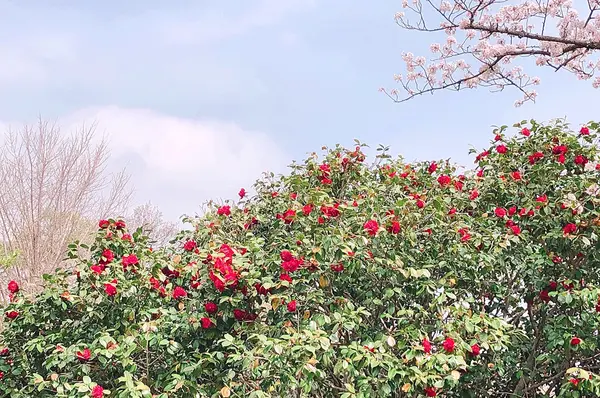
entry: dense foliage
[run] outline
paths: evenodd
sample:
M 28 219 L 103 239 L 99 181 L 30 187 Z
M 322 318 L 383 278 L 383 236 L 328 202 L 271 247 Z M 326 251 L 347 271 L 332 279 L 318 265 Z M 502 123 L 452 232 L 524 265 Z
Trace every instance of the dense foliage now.
M 600 125 L 594 122 L 574 133 L 560 121 L 545 126 L 532 121 L 497 129 L 491 147 L 477 155 L 476 168 L 462 174 L 446 161 L 407 164 L 389 156 L 383 147 L 372 165 L 366 163 L 361 144 L 351 151 L 338 147 L 293 166 L 288 176 L 268 176 L 256 184 L 256 195 L 248 197 L 242 188 L 239 201 L 216 207 L 201 218 L 189 219 L 193 229 L 181 231 L 169 247 L 154 251 L 139 231 L 130 235 L 122 220 L 102 220 L 93 246 L 71 245 L 69 255 L 77 264 L 75 270 L 46 276 L 46 288 L 34 299 L 20 294 L 17 280 L 8 287 L 12 294 L 0 343 L 0 391 L 11 397 L 270 397 L 491 397 L 594 396 L 600 394 L 599 288 L 600 284 L 598 153 L 596 146 Z

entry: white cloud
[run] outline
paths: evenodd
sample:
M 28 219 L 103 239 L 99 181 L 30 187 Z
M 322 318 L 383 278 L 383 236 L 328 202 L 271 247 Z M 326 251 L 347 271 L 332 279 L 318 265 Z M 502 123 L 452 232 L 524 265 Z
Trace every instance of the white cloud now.
M 157 204 L 169 218 L 175 219 L 183 213 L 193 214 L 198 210 L 198 206 L 209 199 L 235 198 L 240 187 L 247 188 L 266 171 L 282 172 L 291 159 L 264 133 L 246 130 L 233 123 L 178 118 L 143 109 L 126 109 L 112 106 L 82 110 L 64 118 L 61 124 L 68 130 L 96 121 L 98 133 L 105 134 L 115 160 L 121 162 L 128 160 L 136 193 L 136 203 L 151 201 Z

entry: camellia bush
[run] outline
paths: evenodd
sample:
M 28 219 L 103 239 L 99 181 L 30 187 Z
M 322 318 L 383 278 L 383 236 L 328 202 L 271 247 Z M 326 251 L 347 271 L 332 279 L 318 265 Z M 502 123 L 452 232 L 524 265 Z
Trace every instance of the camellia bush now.
M 561 121 L 544 125 L 525 121 L 512 127 L 496 128 L 491 146 L 476 156 L 476 168 L 463 173 L 446 161 L 407 164 L 391 157 L 383 146 L 372 163 L 367 163 L 360 142 L 354 150 L 337 147 L 292 165 L 288 176 L 267 176 L 255 184 L 256 195 L 248 197 L 242 188 L 238 201 L 215 206 L 202 217 L 186 219 L 193 227 L 180 232 L 168 247 L 154 251 L 140 231 L 129 233 L 123 220 L 101 220 L 94 245 L 72 244 L 67 255 L 76 266 L 45 277 L 45 290 L 33 298 L 23 296 L 16 280 L 7 287 L 11 294 L 0 338 L 0 391 L 6 397 L 358 397 L 591 397 L 600 395 L 600 287 L 600 195 L 597 141 L 600 125 L 592 122 L 574 132 Z

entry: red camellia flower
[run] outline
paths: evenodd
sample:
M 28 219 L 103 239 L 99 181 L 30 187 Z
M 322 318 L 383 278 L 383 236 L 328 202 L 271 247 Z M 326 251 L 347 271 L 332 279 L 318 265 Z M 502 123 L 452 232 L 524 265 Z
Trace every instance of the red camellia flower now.
M 514 235 L 520 235 L 521 231 L 520 227 L 517 225 L 511 225 L 509 227 Z
M 109 296 L 113 296 L 117 294 L 117 290 L 115 286 L 113 284 L 109 283 L 105 283 L 104 286 L 105 293 Z
M 91 352 L 89 348 L 85 348 L 84 350 L 76 352 L 76 357 L 81 361 L 86 361 L 90 359 L 91 357 Z
M 588 160 L 585 156 L 581 155 L 576 155 L 574 159 L 574 163 L 578 165 L 585 165 L 588 161 Z
M 527 137 L 531 134 L 530 130 L 528 128 L 524 128 L 521 130 L 521 134 Z
M 127 267 L 129 266 L 138 264 L 139 261 L 136 255 L 132 254 L 130 255 L 124 256 L 122 259 L 122 263 L 123 267 Z
M 583 126 L 580 130 L 580 134 L 583 135 L 589 135 L 590 133 L 589 128 L 585 126 Z
M 104 389 L 100 385 L 96 385 L 91 391 L 91 398 L 102 398 L 104 395 Z
M 286 281 L 291 284 L 292 283 L 292 279 L 289 274 L 285 273 L 282 273 L 279 279 L 282 281 Z
M 282 217 L 286 225 L 287 224 L 291 224 L 294 220 L 296 215 L 296 211 L 290 209 L 283 213 L 283 217 Z
M 507 147 L 503 145 L 499 145 L 496 147 L 496 151 L 501 154 L 503 154 L 507 153 Z
M 400 228 L 400 223 L 397 221 L 392 221 L 391 225 L 387 227 L 388 232 L 392 233 L 393 234 L 397 234 L 400 232 L 401 226 Z
M 174 288 L 173 293 L 173 298 L 176 299 L 187 297 L 187 292 L 182 287 L 178 286 Z
M 576 346 L 580 344 L 581 343 L 581 339 L 577 337 L 572 337 L 570 341 L 570 343 L 572 346 Z
M 538 151 L 529 156 L 529 163 L 533 165 L 534 164 L 539 160 L 543 158 L 544 156 L 544 154 L 543 153 Z
M 474 356 L 478 356 L 480 353 L 480 346 L 477 344 L 473 344 L 471 347 L 471 354 Z
M 287 304 L 287 308 L 288 312 L 295 312 L 297 308 L 297 303 L 294 299 Z
M 497 207 L 494 212 L 497 217 L 501 218 L 505 217 L 507 213 L 506 209 L 499 207 Z
M 416 202 L 416 206 L 421 209 L 425 206 L 425 202 L 423 200 L 419 199 L 417 199 Z
M 19 287 L 16 281 L 12 280 L 8 283 L 8 291 L 13 294 L 17 293 L 19 291 Z
M 19 312 L 13 310 L 5 313 L 6 317 L 10 319 L 15 319 L 19 314 Z
M 216 313 L 218 310 L 217 304 L 213 302 L 208 302 L 204 304 L 205 310 L 208 312 L 206 313 L 212 314 Z
M 125 222 L 123 220 L 119 220 L 115 222 L 115 227 L 120 230 L 120 229 L 124 229 L 126 226 Z
M 577 227 L 576 224 L 571 223 L 567 223 L 563 228 L 563 234 L 566 235 L 574 233 L 577 231 Z
M 364 223 L 363 228 L 368 232 L 370 236 L 376 236 L 377 233 L 379 228 L 379 225 L 376 220 L 369 220 Z
M 281 266 L 283 270 L 289 273 L 294 272 L 297 270 L 302 263 L 302 261 L 298 259 L 293 259 L 291 260 L 282 262 Z
M 248 314 L 247 313 L 246 311 L 239 309 L 234 309 L 233 312 L 234 318 L 239 321 L 245 320 L 246 319 Z
M 108 220 L 100 220 L 98 224 L 99 228 L 101 229 L 105 229 L 109 227 L 110 223 Z
M 540 203 L 547 203 L 548 199 L 547 195 L 545 194 L 543 195 L 537 196 L 535 200 Z
M 437 178 L 438 183 L 442 186 L 445 186 L 451 183 L 451 177 L 446 175 L 442 175 Z
M 426 387 L 424 390 L 425 393 L 427 397 L 436 397 L 437 395 L 436 389 L 433 387 Z
M 511 177 L 516 181 L 518 181 L 522 179 L 522 176 L 520 172 L 518 171 L 514 171 L 511 173 Z
M 427 338 L 424 338 L 422 342 L 423 349 L 425 353 L 430 354 L 432 349 L 432 346 L 430 342 Z
M 342 272 L 344 269 L 344 265 L 341 263 L 337 263 L 339 264 L 332 264 L 330 265 L 330 269 L 335 272 Z
M 225 205 L 218 208 L 217 213 L 218 215 L 222 215 L 227 216 L 231 215 L 231 210 L 230 206 L 226 205 Z
M 245 189 L 243 188 L 241 188 L 239 192 L 238 193 L 238 194 L 240 198 L 241 199 L 245 197 L 246 193 Z
M 109 249 L 104 249 L 102 253 L 102 258 L 105 259 L 101 262 L 108 263 L 109 263 L 113 261 L 114 259 L 114 253 Z
M 282 250 L 280 253 L 280 258 L 284 261 L 292 261 L 294 258 L 291 252 L 287 250 Z
M 313 209 L 313 206 L 309 204 L 305 204 L 307 205 L 303 206 L 303 213 L 306 217 L 307 216 L 312 212 Z
M 435 172 L 437 170 L 438 166 L 435 162 L 433 162 L 429 165 L 428 170 L 428 172 L 431 174 Z
M 201 319 L 202 328 L 207 329 L 211 328 L 214 325 L 210 318 L 204 317 Z
M 455 341 L 451 338 L 449 337 L 445 339 L 442 345 L 444 349 L 447 353 L 451 353 L 454 351 L 455 345 Z
M 192 240 L 189 240 L 185 242 L 184 247 L 183 245 L 184 250 L 188 251 L 192 251 L 197 247 L 197 243 L 196 242 Z

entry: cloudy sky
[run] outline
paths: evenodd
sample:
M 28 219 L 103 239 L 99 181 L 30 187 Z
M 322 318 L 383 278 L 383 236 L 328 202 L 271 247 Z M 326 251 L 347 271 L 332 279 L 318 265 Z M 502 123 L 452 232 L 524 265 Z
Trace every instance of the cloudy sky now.
M 470 145 L 481 147 L 489 139 L 491 126 L 533 117 L 545 120 L 565 116 L 575 125 L 598 116 L 599 91 L 567 74 L 531 70 L 543 79 L 538 102 L 515 109 L 512 102 L 519 97 L 514 91 L 493 95 L 483 89 L 460 93 L 446 92 L 396 105 L 377 90 L 382 87 L 394 88 L 393 74 L 402 72 L 401 52 L 406 51 L 427 55 L 430 43 L 444 38 L 403 31 L 394 24 L 394 14 L 401 9 L 401 0 L 356 1 L 330 0 L 189 0 L 67 1 L 5 0 L 0 3 L 0 123 L 13 126 L 34 121 L 37 116 L 57 121 L 67 129 L 84 122 L 98 122 L 99 130 L 110 139 L 114 166 L 128 165 L 136 188 L 135 203 L 157 203 L 168 218 L 176 220 L 182 213 L 194 214 L 201 203 L 211 198 L 233 198 L 241 186 L 248 187 L 265 170 L 282 171 L 292 159 L 300 159 L 324 145 L 352 144 L 354 137 L 375 146 L 382 142 L 410 160 L 452 158 L 463 164 L 471 163 L 467 153 Z

